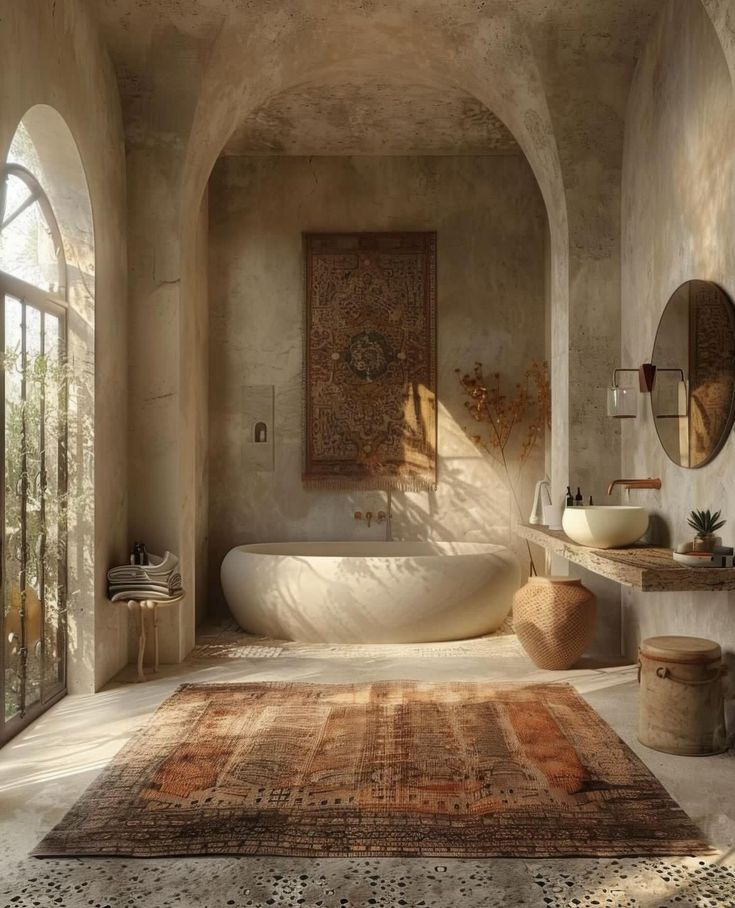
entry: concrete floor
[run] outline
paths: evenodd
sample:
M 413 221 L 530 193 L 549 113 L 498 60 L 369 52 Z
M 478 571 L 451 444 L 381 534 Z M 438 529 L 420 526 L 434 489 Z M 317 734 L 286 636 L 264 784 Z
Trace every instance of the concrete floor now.
M 733 908 L 735 904 L 735 757 L 732 753 L 710 758 L 683 758 L 653 752 L 636 743 L 637 689 L 634 666 L 607 667 L 589 662 L 570 672 L 537 671 L 511 635 L 453 644 L 379 647 L 321 646 L 260 641 L 229 632 L 211 632 L 183 665 L 166 667 L 147 684 L 131 683 L 135 673 L 129 668 L 97 696 L 69 696 L 0 751 L 0 905 L 15 908 L 26 906 L 111 906 L 308 906 L 461 906 L 551 908 L 598 905 L 619 908 Z M 183 681 L 289 680 L 346 681 L 381 678 L 536 681 L 568 680 L 639 755 L 716 846 L 718 853 L 707 859 L 508 860 L 364 859 L 208 858 L 151 860 L 117 859 L 40 860 L 27 857 L 30 850 L 61 817 L 139 725 Z

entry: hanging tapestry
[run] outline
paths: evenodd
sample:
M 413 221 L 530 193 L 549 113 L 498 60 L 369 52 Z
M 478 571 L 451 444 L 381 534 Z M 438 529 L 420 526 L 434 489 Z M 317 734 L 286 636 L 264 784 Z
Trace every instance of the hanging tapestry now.
M 306 282 L 305 375 L 305 449 L 304 482 L 307 487 L 418 490 L 434 489 L 437 480 L 436 341 L 436 237 L 435 233 L 305 234 Z

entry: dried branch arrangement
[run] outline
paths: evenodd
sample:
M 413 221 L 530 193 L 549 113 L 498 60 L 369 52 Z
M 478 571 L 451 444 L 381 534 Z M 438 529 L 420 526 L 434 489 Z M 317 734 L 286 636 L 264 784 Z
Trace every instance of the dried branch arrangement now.
M 518 496 L 518 487 L 522 469 L 547 428 L 551 428 L 551 391 L 547 363 L 534 360 L 524 374 L 524 382 L 517 382 L 512 393 L 504 393 L 500 372 L 495 372 L 488 381 L 485 376 L 482 363 L 476 362 L 471 373 L 456 369 L 461 386 L 468 397 L 465 406 L 475 423 L 473 427 L 463 429 L 469 438 L 495 460 L 501 468 L 519 518 L 523 520 L 523 512 Z M 535 569 L 529 549 L 533 574 Z M 514 476 L 511 471 L 512 464 L 516 467 Z

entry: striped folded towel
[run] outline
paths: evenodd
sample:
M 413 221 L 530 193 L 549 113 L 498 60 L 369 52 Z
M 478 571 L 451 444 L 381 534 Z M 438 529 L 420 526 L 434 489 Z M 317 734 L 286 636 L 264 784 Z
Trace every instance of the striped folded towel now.
M 123 565 L 111 568 L 108 572 L 107 576 L 110 583 L 126 580 L 142 580 L 161 581 L 173 573 L 178 566 L 178 558 L 167 550 L 163 557 L 153 555 L 149 556 L 149 565 Z
M 111 568 L 108 572 L 108 595 L 111 601 L 148 601 L 165 601 L 178 598 L 183 594 L 182 578 L 178 570 L 178 557 L 167 551 L 163 557 L 153 555 L 149 557 L 149 565 L 123 565 Z

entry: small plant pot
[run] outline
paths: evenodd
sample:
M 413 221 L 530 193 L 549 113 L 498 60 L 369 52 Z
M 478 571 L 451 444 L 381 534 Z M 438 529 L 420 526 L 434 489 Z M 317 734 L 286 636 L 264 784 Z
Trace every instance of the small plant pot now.
M 721 537 L 712 534 L 708 534 L 703 536 L 695 536 L 693 542 L 693 552 L 703 552 L 701 553 L 713 552 L 715 548 L 721 544 Z

